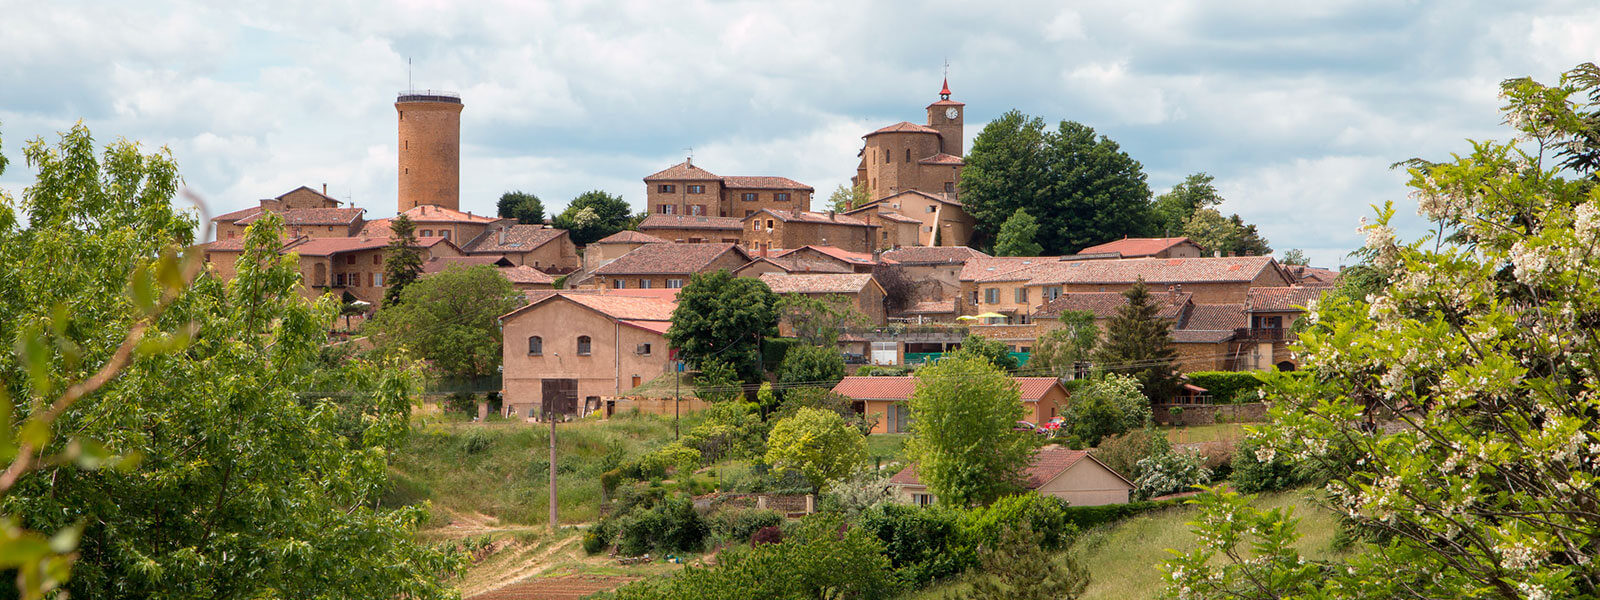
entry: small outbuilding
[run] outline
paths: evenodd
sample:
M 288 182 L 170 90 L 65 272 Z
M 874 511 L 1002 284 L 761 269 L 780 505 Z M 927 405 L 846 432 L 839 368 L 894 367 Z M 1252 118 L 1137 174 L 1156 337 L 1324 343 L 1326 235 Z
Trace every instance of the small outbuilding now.
M 1026 489 L 1066 500 L 1071 506 L 1092 506 L 1127 503 L 1135 486 L 1132 482 L 1097 459 L 1088 450 L 1073 450 L 1056 445 L 1039 448 L 1024 474 Z M 912 464 L 894 475 L 890 480 L 897 500 L 907 504 L 925 505 L 932 504 L 936 499 L 918 479 L 916 465 Z

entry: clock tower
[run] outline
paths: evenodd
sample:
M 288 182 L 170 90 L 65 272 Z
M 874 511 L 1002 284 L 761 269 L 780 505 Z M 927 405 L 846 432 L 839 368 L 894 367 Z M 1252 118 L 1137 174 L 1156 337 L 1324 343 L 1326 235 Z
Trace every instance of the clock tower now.
M 950 100 L 950 93 L 947 77 L 939 94 L 941 99 L 927 106 L 928 116 L 928 126 L 939 132 L 940 138 L 940 152 L 958 157 L 963 156 L 965 103 Z

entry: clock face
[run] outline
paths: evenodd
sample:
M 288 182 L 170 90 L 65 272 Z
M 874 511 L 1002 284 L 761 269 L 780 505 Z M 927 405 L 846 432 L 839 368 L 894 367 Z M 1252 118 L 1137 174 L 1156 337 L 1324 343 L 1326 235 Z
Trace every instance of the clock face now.
M 957 118 L 958 114 L 958 109 L 954 107 L 951 107 L 946 109 L 945 116 L 949 119 L 953 119 Z

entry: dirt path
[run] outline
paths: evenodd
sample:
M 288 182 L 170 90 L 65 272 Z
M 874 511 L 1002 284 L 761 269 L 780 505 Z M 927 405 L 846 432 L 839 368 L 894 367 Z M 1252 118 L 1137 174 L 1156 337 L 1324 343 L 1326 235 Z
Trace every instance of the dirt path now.
M 509 585 L 474 596 L 464 596 L 469 600 L 577 600 L 597 592 L 611 590 L 638 579 L 637 577 L 589 575 L 570 575 L 558 577 L 541 578 Z

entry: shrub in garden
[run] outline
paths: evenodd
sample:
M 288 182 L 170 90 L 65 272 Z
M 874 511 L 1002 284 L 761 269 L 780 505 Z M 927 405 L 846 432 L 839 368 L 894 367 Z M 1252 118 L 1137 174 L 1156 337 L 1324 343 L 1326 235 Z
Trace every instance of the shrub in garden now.
M 687 496 L 675 495 L 664 498 L 648 509 L 634 511 L 617 520 L 619 553 L 635 556 L 651 552 L 692 552 L 701 550 L 709 530 L 705 522 L 694 509 L 692 500 Z
M 1248 494 L 1282 489 L 1299 485 L 1307 481 L 1309 477 L 1289 461 L 1287 457 L 1278 453 L 1269 446 L 1253 440 L 1240 443 L 1233 454 L 1231 465 L 1232 469 L 1230 481 L 1237 491 Z
M 720 543 L 741 544 L 749 542 L 755 533 L 763 529 L 780 526 L 783 522 L 783 516 L 774 510 L 736 507 L 723 509 L 708 515 L 706 519 L 712 537 Z
M 940 506 L 928 508 L 891 503 L 877 506 L 864 512 L 858 521 L 858 528 L 877 538 L 898 579 L 918 587 L 934 580 L 958 574 L 975 563 L 975 557 L 961 527 L 962 512 Z
M 1078 530 L 1067 517 L 1068 502 L 1056 497 L 1032 492 L 1005 497 L 986 507 L 972 509 L 962 516 L 961 525 L 970 546 L 993 546 L 1001 542 L 1001 534 L 1006 528 L 1028 524 L 1041 535 L 1040 541 L 1046 550 L 1059 550 L 1068 546 Z
M 1170 443 L 1164 433 L 1151 427 L 1130 431 L 1124 434 L 1105 437 L 1093 453 L 1094 457 L 1116 472 L 1131 480 L 1137 479 L 1141 474 L 1137 466 L 1138 461 L 1146 458 L 1171 451 Z
M 1135 493 L 1141 498 L 1146 498 L 1189 491 L 1196 486 L 1208 483 L 1211 479 L 1212 472 L 1203 466 L 1200 454 L 1192 450 L 1181 452 L 1168 452 L 1142 459 L 1136 465 L 1141 474 L 1134 482 L 1136 487 Z

